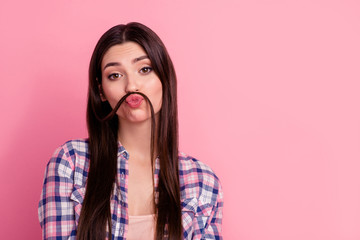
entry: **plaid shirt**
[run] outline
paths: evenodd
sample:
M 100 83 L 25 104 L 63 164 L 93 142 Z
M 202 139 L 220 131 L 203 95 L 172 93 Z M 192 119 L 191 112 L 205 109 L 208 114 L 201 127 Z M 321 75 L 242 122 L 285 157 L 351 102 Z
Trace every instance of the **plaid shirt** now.
M 57 149 L 47 165 L 45 172 L 44 183 L 38 208 L 39 219 L 44 239 L 76 239 L 76 232 L 82 205 L 85 194 L 89 165 L 88 140 L 73 140 L 66 143 Z M 223 200 L 223 194 L 219 180 L 210 168 L 203 163 L 180 152 L 179 157 L 179 168 L 182 215 L 183 235 L 184 239 L 222 239 L 221 231 Z M 117 240 L 126 239 L 129 219 L 127 210 L 128 206 L 127 200 L 128 164 L 129 154 L 119 142 L 118 155 L 118 162 L 117 181 L 114 185 L 114 191 L 111 199 L 112 223 L 112 238 Z M 157 159 L 155 163 L 154 183 L 157 190 L 159 171 L 159 163 Z

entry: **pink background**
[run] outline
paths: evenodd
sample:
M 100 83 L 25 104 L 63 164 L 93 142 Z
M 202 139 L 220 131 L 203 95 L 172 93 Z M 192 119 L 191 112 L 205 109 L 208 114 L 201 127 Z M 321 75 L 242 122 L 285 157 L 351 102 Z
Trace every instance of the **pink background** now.
M 40 194 L 45 166 L 56 147 L 72 138 L 86 137 L 85 110 L 88 65 L 91 53 L 100 35 L 114 25 L 131 21 L 143 22 L 157 32 L 166 44 L 176 67 L 179 81 L 179 101 L 181 149 L 209 164 L 221 179 L 225 195 L 223 230 L 225 239 L 263 240 L 301 240 L 305 239 L 348 240 L 360 240 L 360 115 L 359 111 L 360 93 L 360 1 L 328 0 L 297 1 L 271 0 L 242 1 L 232 0 L 212 1 L 208 0 L 104 1 L 32 1 L 0 1 L 0 54 L 1 86 L 0 105 L 1 112 L 0 137 L 0 233 L 3 239 L 40 239 L 41 234 L 37 216 L 37 206 Z

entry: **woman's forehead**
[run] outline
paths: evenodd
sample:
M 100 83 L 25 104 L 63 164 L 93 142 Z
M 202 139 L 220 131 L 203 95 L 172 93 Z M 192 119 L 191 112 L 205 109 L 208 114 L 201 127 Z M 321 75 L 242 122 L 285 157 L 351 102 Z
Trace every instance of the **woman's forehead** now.
M 108 62 L 117 61 L 123 62 L 130 61 L 131 61 L 142 56 L 147 56 L 147 55 L 143 48 L 138 44 L 134 42 L 126 42 L 124 43 L 115 45 L 109 48 L 105 54 L 102 60 L 102 69 Z

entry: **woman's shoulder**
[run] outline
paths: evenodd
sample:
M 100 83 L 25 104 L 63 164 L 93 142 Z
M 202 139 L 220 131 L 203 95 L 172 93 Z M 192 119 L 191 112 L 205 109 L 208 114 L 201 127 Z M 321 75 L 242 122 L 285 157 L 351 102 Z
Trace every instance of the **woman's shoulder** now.
M 75 139 L 69 140 L 64 143 L 57 148 L 54 153 L 54 155 L 66 155 L 67 157 L 71 157 L 76 155 L 83 156 L 88 156 L 88 139 L 84 138 L 78 138 L 80 139 Z
M 218 178 L 210 166 L 209 166 L 203 162 L 185 153 L 181 152 L 179 152 L 179 164 L 180 162 L 179 169 L 183 174 L 192 173 L 197 172 L 195 173 L 200 173 L 211 176 L 212 177 L 218 179 Z
M 52 169 L 57 172 L 61 172 L 65 175 L 72 178 L 74 174 L 76 175 L 81 174 L 87 176 L 89 165 L 88 140 L 84 138 L 80 139 L 75 139 L 67 141 L 58 147 L 54 152 L 47 165 L 47 169 Z
M 215 173 L 210 166 L 199 160 L 193 157 L 182 152 L 179 152 L 179 172 L 180 178 L 181 198 L 183 199 L 196 198 L 206 202 L 215 204 L 219 195 L 222 195 L 221 184 L 219 179 Z
M 76 139 L 72 139 L 67 141 L 61 145 L 60 145 L 58 149 L 63 149 L 70 152 L 70 151 L 83 152 L 87 152 L 88 150 L 88 139 L 86 138 L 80 138 Z

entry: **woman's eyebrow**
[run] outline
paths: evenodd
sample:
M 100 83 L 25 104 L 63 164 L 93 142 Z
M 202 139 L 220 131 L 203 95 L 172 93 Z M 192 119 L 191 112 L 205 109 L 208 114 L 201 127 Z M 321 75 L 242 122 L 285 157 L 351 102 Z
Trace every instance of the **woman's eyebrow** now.
M 103 69 L 104 71 L 107 67 L 114 66 L 118 66 L 122 65 L 118 62 L 110 62 L 106 64 Z
M 132 62 L 133 64 L 137 62 L 145 59 L 149 59 L 150 58 L 146 55 L 145 55 L 138 57 L 132 60 Z M 106 64 L 103 69 L 104 71 L 107 67 L 114 66 L 121 66 L 121 63 L 117 62 L 110 62 Z
M 146 55 L 142 55 L 144 56 L 141 56 L 137 58 L 136 58 L 131 62 L 135 63 L 144 59 L 148 59 L 150 58 Z

